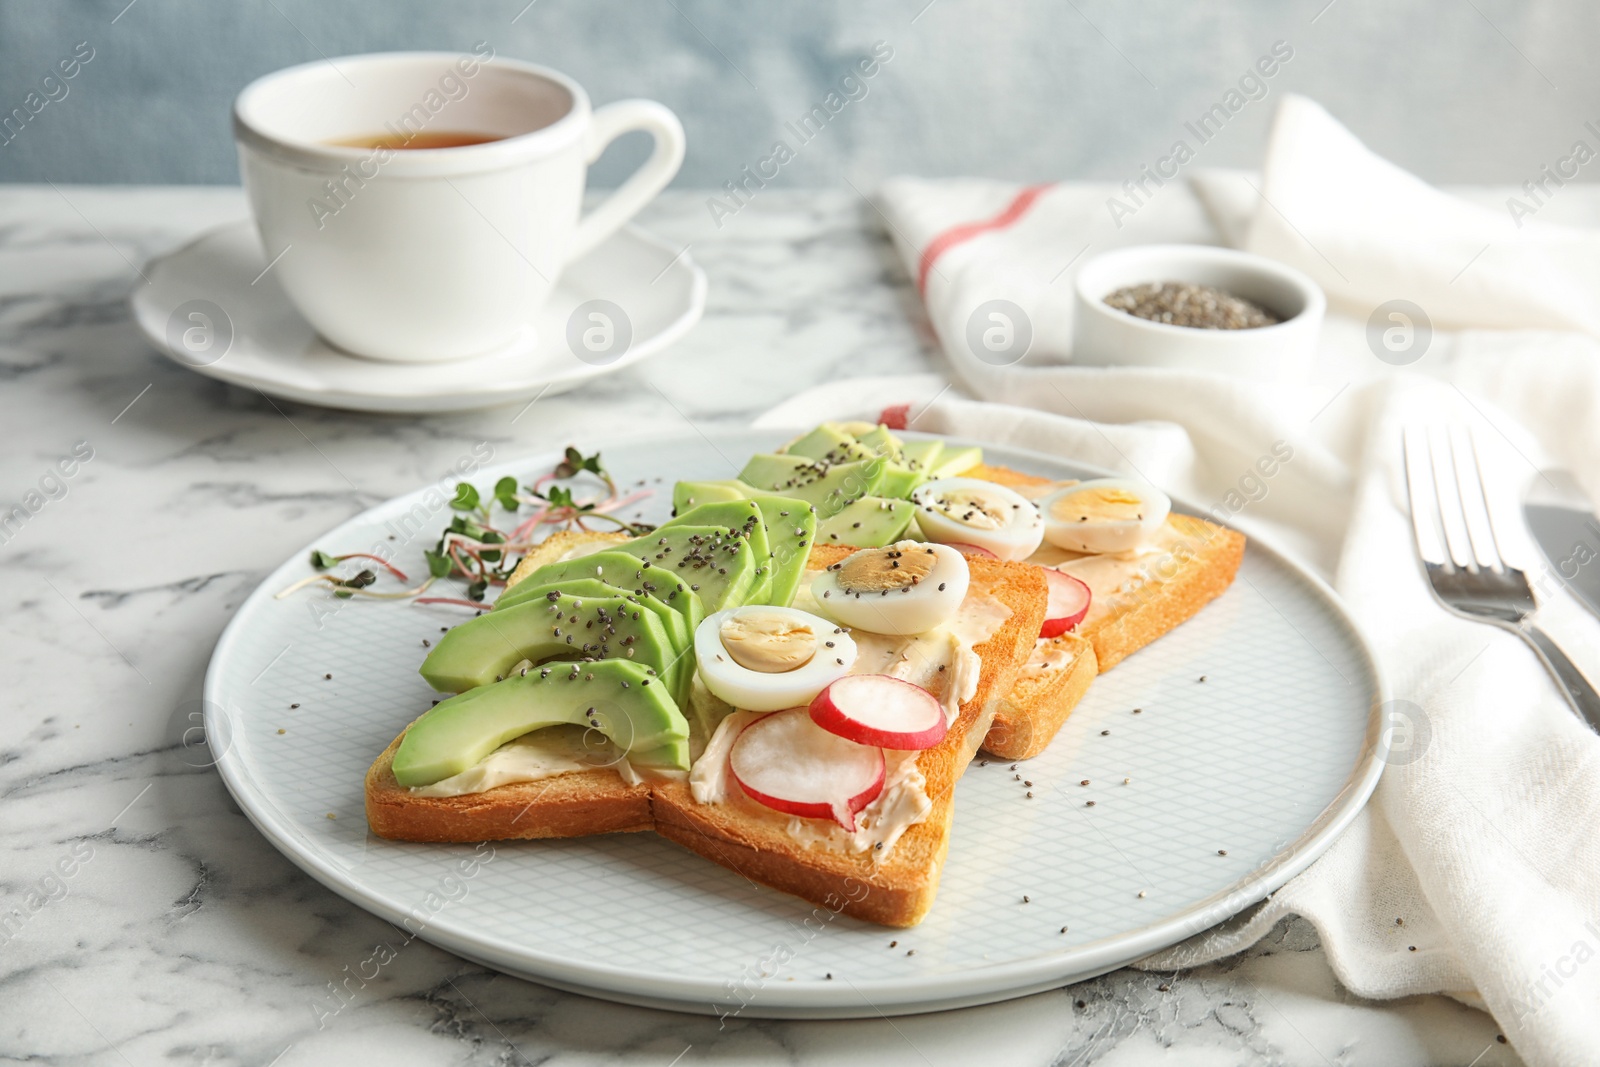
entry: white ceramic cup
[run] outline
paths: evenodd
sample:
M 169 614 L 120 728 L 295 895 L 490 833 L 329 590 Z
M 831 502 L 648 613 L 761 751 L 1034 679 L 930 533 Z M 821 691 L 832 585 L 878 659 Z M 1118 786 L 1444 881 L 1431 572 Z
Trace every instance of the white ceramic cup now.
M 593 109 L 581 86 L 554 70 L 497 56 L 483 45 L 473 53 L 391 53 L 346 57 L 289 68 L 253 81 L 236 98 L 233 121 L 243 179 L 270 265 L 267 272 L 316 330 L 331 343 L 358 356 L 408 362 L 456 360 L 531 341 L 535 316 L 565 265 L 596 246 L 642 209 L 675 175 L 686 151 L 683 129 L 673 112 L 653 101 L 628 100 Z M 593 210 L 580 218 L 587 168 L 618 135 L 635 129 L 652 134 L 655 149 L 643 165 Z M 462 147 L 391 149 L 344 147 L 330 142 L 418 132 L 490 135 L 500 139 Z
M 1300 384 L 1308 377 L 1326 307 L 1325 295 L 1306 275 L 1274 260 L 1236 250 L 1202 245 L 1147 245 L 1112 250 L 1087 261 L 1076 274 L 1072 362 L 1095 365 L 1135 365 L 1204 370 L 1267 383 Z M 1201 329 L 1154 322 L 1105 305 L 1104 297 L 1126 286 L 1165 282 L 1184 282 L 1215 287 L 1251 301 L 1275 314 L 1281 321 L 1271 326 L 1232 330 Z

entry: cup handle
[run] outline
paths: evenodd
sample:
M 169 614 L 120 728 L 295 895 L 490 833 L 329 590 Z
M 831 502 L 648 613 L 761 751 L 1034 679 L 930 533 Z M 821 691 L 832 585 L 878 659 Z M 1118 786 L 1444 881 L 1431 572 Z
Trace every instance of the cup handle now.
M 608 197 L 578 221 L 568 252 L 569 262 L 587 253 L 627 222 L 663 189 L 678 171 L 684 158 L 686 145 L 684 130 L 677 116 L 662 104 L 647 99 L 616 101 L 593 111 L 586 162 L 592 164 L 610 143 L 623 133 L 640 130 L 650 133 L 654 140 L 654 149 L 645 163 Z

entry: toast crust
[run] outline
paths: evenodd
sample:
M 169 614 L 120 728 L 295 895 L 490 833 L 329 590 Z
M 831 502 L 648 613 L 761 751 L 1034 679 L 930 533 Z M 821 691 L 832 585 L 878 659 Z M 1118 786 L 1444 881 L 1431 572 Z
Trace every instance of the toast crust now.
M 984 665 L 974 697 L 964 703 L 945 740 L 917 758 L 933 806 L 925 820 L 907 830 L 881 864 L 870 855 L 823 847 L 808 847 L 789 836 L 782 821 L 749 819 L 734 805 L 708 805 L 695 802 L 686 783 L 672 782 L 655 784 L 652 800 L 657 833 L 749 879 L 852 916 L 884 925 L 902 927 L 917 924 L 932 904 L 947 851 L 954 810 L 954 787 L 989 730 L 999 696 L 1010 690 L 1034 646 L 1047 601 L 1044 579 L 1036 567 L 974 558 L 969 561 L 973 590 L 1004 600 L 1013 613 L 989 639 L 974 648 Z M 856 549 L 824 544 L 813 549 L 809 563 L 820 568 L 842 559 Z
M 1046 748 L 1084 695 L 1099 671 L 1093 644 L 1074 633 L 1065 633 L 1044 643 L 1034 652 L 1034 659 L 1053 654 L 1070 656 L 1067 662 L 1040 670 L 1025 669 L 1007 694 L 998 702 L 995 717 L 982 745 L 984 750 L 998 757 L 1015 760 L 1033 758 Z
M 371 831 L 383 838 L 427 842 L 477 842 L 489 840 L 579 837 L 602 833 L 643 831 L 653 828 L 648 784 L 628 785 L 615 770 L 604 768 L 573 772 L 535 781 L 504 785 L 483 792 L 450 797 L 422 797 L 397 784 L 392 769 L 393 756 L 403 738 L 403 731 L 372 764 L 365 778 L 365 809 Z

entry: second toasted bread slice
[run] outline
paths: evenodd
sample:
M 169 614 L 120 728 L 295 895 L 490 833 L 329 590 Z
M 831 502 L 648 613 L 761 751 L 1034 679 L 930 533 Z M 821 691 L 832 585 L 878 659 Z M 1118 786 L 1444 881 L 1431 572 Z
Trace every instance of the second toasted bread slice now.
M 969 561 L 971 591 L 999 599 L 1011 613 L 988 639 L 974 647 L 983 664 L 974 696 L 965 702 L 944 741 L 917 757 L 932 807 L 924 820 L 906 830 L 886 856 L 809 844 L 789 834 L 784 818 L 753 818 L 738 806 L 702 804 L 695 800 L 688 785 L 672 781 L 654 786 L 653 803 L 656 832 L 748 879 L 862 919 L 894 927 L 918 923 L 933 902 L 948 846 L 954 811 L 954 787 L 990 728 L 997 697 L 1009 691 L 1032 651 L 1043 619 L 1046 600 L 1044 579 L 1036 566 L 977 559 Z M 811 554 L 810 565 L 821 568 L 847 556 L 853 549 L 819 545 Z
M 1033 561 L 1049 565 L 1068 564 L 1063 569 L 1082 578 L 1091 586 L 1092 601 L 1088 616 L 1071 634 L 1090 649 L 1069 655 L 1064 647 L 1041 641 L 1020 681 L 1002 700 L 984 749 L 1005 758 L 1026 758 L 1038 754 L 1049 743 L 1085 692 L 1093 671 L 1104 672 L 1192 617 L 1231 585 L 1242 559 L 1246 539 L 1235 531 L 1189 515 L 1171 514 L 1164 528 L 1165 551 L 1143 560 L 1071 565 L 1082 556 L 1044 546 Z M 1031 497 L 1064 484 L 1001 466 L 980 465 L 967 475 L 997 482 Z
M 1038 755 L 1049 744 L 1086 692 L 1099 671 L 1093 644 L 1073 632 L 1040 640 L 1012 687 L 997 703 L 994 721 L 982 745 L 985 751 L 1005 759 L 1025 759 Z

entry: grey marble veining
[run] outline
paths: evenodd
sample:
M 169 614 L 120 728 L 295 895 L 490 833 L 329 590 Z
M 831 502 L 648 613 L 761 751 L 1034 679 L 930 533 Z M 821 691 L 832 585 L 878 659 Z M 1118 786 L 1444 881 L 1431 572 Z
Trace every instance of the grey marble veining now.
M 767 194 L 718 232 L 707 224 L 700 194 L 671 194 L 648 213 L 645 225 L 692 250 L 712 279 L 706 320 L 664 358 L 532 407 L 423 418 L 352 415 L 275 401 L 194 375 L 146 349 L 122 303 L 145 260 L 245 211 L 238 190 L 45 188 L 0 190 L 0 501 L 8 505 L 50 476 L 53 496 L 0 547 L 0 660 L 7 685 L 0 730 L 0 1059 L 59 1064 L 553 1063 L 1126 1064 L 1502 1064 L 1516 1062 L 1488 1017 L 1439 996 L 1374 1005 L 1339 989 L 1308 927 L 1290 922 L 1243 958 L 1181 975 L 1128 971 L 1006 1004 L 915 1018 L 808 1023 L 701 1018 L 616 1006 L 499 975 L 416 941 L 322 888 L 273 851 L 235 807 L 196 742 L 201 678 L 213 644 L 234 609 L 271 566 L 330 526 L 383 499 L 440 476 L 457 456 L 486 440 L 500 459 L 563 445 L 600 414 L 638 434 L 741 422 L 805 386 L 831 378 L 939 368 L 909 285 L 862 200 L 850 194 Z M 381 945 L 394 957 L 364 980 Z

